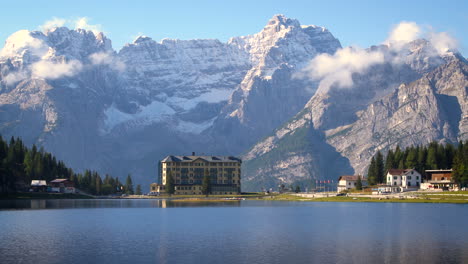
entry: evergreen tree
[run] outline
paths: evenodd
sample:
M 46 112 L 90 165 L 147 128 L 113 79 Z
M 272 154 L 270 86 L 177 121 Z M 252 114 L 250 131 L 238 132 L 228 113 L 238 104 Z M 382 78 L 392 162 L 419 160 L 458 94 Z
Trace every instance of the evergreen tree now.
M 166 182 L 165 189 L 168 194 L 171 195 L 175 193 L 175 189 L 174 180 L 172 175 L 172 171 L 169 171 L 166 177 Z
M 95 194 L 97 195 L 101 195 L 102 193 L 101 194 L 101 189 L 103 184 L 101 179 L 98 173 L 96 173 L 95 182 Z
M 377 183 L 376 162 L 374 157 L 372 157 L 370 165 L 368 169 L 368 173 L 367 176 L 369 185 L 375 185 Z
M 438 169 L 437 154 L 437 146 L 433 143 L 431 143 L 428 149 L 428 151 L 426 163 L 426 168 L 431 169 Z
M 425 178 L 426 161 L 427 149 L 424 147 L 419 147 L 418 152 L 418 158 L 417 163 L 416 170 L 422 174 L 423 178 Z
M 126 193 L 131 195 L 132 194 L 134 193 L 133 189 L 133 185 L 131 176 L 129 173 L 126 179 L 125 190 Z
M 202 182 L 202 193 L 207 196 L 208 196 L 211 191 L 210 180 L 210 175 L 208 169 L 205 169 L 204 174 L 204 176 Z
M 138 195 L 142 195 L 141 185 L 139 183 L 136 188 L 135 194 Z
M 468 173 L 468 168 L 466 153 L 466 149 L 468 149 L 468 147 L 462 142 L 460 142 L 454 156 L 453 163 L 453 172 L 452 177 L 454 181 L 462 187 L 465 187 L 468 183 L 467 175 Z
M 385 158 L 384 174 L 388 172 L 389 170 L 395 168 L 393 167 L 394 161 L 394 152 L 390 149 L 388 152 L 386 159 Z
M 359 174 L 356 182 L 356 190 L 362 190 L 362 180 L 360 175 Z
M 384 165 L 383 156 L 381 152 L 379 150 L 376 155 L 375 162 L 375 171 L 376 179 L 377 183 L 383 183 L 384 179 Z
M 301 189 L 299 185 L 296 185 L 295 189 L 295 193 L 297 193 L 301 192 Z
M 416 168 L 417 164 L 417 160 L 418 156 L 416 148 L 412 147 L 410 148 L 409 149 L 408 154 L 406 157 L 405 168 Z

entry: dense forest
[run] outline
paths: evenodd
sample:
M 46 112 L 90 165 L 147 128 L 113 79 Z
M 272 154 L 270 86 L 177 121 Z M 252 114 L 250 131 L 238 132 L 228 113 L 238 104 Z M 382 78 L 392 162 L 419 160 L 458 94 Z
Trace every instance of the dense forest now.
M 57 160 L 51 153 L 45 152 L 43 148 L 38 149 L 34 144 L 31 148 L 26 147 L 20 138 L 16 138 L 12 137 L 8 143 L 0 136 L 0 193 L 12 193 L 16 192 L 27 191 L 32 180 L 45 180 L 49 182 L 55 179 L 63 178 L 71 180 L 75 183 L 75 187 L 84 192 L 95 195 L 105 195 L 121 193 L 133 194 L 133 185 L 131 175 L 127 176 L 125 184 L 120 181 L 118 177 L 114 178 L 106 174 L 103 179 L 97 172 L 85 169 L 84 173 L 76 173 L 65 165 L 63 161 Z M 137 192 L 141 192 L 141 186 L 137 186 Z
M 385 182 L 385 175 L 389 169 L 402 169 L 413 168 L 422 174 L 424 180 L 425 174 L 425 170 L 438 169 L 453 169 L 453 180 L 465 188 L 468 184 L 468 141 L 464 142 L 461 141 L 455 146 L 451 144 L 441 144 L 434 141 L 427 146 L 412 146 L 402 150 L 398 145 L 394 150 L 390 149 L 384 156 L 379 150 L 371 160 L 368 170 L 367 178 L 370 185 Z

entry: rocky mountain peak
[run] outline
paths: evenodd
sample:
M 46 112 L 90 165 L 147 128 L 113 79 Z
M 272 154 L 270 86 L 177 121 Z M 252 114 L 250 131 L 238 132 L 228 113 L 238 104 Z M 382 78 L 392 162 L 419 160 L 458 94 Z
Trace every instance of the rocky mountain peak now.
M 144 35 L 140 35 L 142 36 L 138 36 L 133 42 L 133 44 L 143 43 L 145 42 L 152 41 L 152 38 L 149 37 Z
M 287 17 L 281 14 L 277 14 L 272 17 L 264 28 L 265 31 L 271 31 L 278 32 L 286 28 L 291 27 L 300 27 L 300 24 L 298 20 L 294 19 L 287 18 Z

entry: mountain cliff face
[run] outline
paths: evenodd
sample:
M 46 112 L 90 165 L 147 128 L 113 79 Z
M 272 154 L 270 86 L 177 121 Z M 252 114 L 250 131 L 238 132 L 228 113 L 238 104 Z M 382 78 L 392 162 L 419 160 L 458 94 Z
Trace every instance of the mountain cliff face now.
M 346 173 L 356 173 L 365 174 L 370 159 L 379 150 L 394 148 L 397 144 L 403 147 L 428 143 L 434 140 L 438 141 L 455 142 L 467 138 L 466 132 L 467 68 L 467 61 L 457 54 L 450 53 L 446 56 L 433 58 L 432 65 L 420 64 L 420 68 L 414 67 L 415 55 L 409 52 L 410 58 L 402 65 L 393 65 L 386 63 L 372 68 L 364 74 L 354 75 L 356 80 L 352 89 L 331 89 L 325 93 L 316 93 L 299 114 L 269 137 L 257 144 L 244 156 L 247 182 L 254 186 L 278 183 L 286 178 L 285 183 L 309 181 L 313 179 L 334 179 L 338 175 Z M 302 147 L 310 144 L 312 138 L 328 148 Z M 316 161 L 325 155 L 330 156 L 323 165 Z M 399 74 L 400 69 L 406 69 L 406 75 Z M 417 58 L 417 60 L 427 62 L 432 60 Z M 290 146 L 287 151 L 283 151 L 285 145 Z M 399 82 L 403 82 L 397 87 L 392 87 Z M 309 138 L 304 138 L 302 134 L 308 134 Z M 297 170 L 305 172 L 293 174 Z M 405 84 L 403 77 L 410 82 Z M 400 77 L 395 82 L 395 75 Z M 281 165 L 282 170 L 277 169 Z
M 417 40 L 398 47 L 388 44 L 370 47 L 364 52 L 380 54 L 383 61 L 363 71 L 352 73 L 352 86 L 347 88 L 331 85 L 329 89 L 319 90 L 321 80 L 304 77 L 311 66 L 310 62 L 319 56 L 334 56 L 342 49 L 339 41 L 324 27 L 302 25 L 296 20 L 276 14 L 259 33 L 247 36 L 235 37 L 224 43 L 217 40 L 179 40 L 165 39 L 159 42 L 145 36 L 140 36 L 117 52 L 112 48 L 111 41 L 102 34 L 79 29 L 55 28 L 44 32 L 21 30 L 9 37 L 0 53 L 0 132 L 4 137 L 19 136 L 27 143 L 42 146 L 78 171 L 88 168 L 119 177 L 131 172 L 137 182 L 146 184 L 155 180 L 158 160 L 169 154 L 180 154 L 192 152 L 244 156 L 243 190 L 257 190 L 263 187 L 274 187 L 281 183 L 307 183 L 314 179 L 333 179 L 340 174 L 364 171 L 371 156 L 378 150 L 400 145 L 422 144 L 432 140 L 453 142 L 467 137 L 468 121 L 467 86 L 467 61 L 455 52 L 438 53 L 427 40 Z
M 141 36 L 117 52 L 112 49 L 111 42 L 103 35 L 80 29 L 55 28 L 44 32 L 22 30 L 10 36 L 0 54 L 0 132 L 5 136 L 21 136 L 28 143 L 43 146 L 78 170 L 89 168 L 120 175 L 132 172 L 138 181 L 154 181 L 157 160 L 168 154 L 185 153 L 192 151 L 238 154 L 292 116 L 303 107 L 315 89 L 315 85 L 291 77 L 313 57 L 323 52 L 332 53 L 341 45 L 325 28 L 314 26 L 301 26 L 298 21 L 276 14 L 263 30 L 255 35 L 232 38 L 226 44 L 216 40 L 175 40 L 167 39 L 157 42 L 146 36 Z
M 225 138 L 234 139 L 226 141 L 224 147 L 237 153 L 241 152 L 297 113 L 314 93 L 316 89 L 316 84 L 309 81 L 297 79 L 293 75 L 302 69 L 313 58 L 319 54 L 326 53 L 332 54 L 341 46 L 339 42 L 329 31 L 322 27 L 312 26 L 301 26 L 297 20 L 287 18 L 278 15 L 273 17 L 261 32 L 251 36 L 232 38 L 229 43 L 247 51 L 253 66 L 247 73 L 238 87 L 208 133 L 216 141 L 221 141 Z

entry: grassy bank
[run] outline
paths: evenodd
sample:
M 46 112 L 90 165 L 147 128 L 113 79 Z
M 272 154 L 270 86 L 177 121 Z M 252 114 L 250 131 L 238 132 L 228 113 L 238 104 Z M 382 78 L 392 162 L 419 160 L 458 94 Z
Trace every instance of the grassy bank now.
M 0 195 L 0 199 L 6 200 L 15 199 L 94 199 L 92 198 L 94 197 L 81 194 L 76 194 L 54 193 L 34 193 L 27 192 L 23 193 L 5 194 Z
M 468 204 L 468 196 L 456 195 L 445 196 L 433 195 L 418 195 L 413 198 L 388 198 L 388 199 L 380 197 L 358 197 L 334 196 L 326 197 L 308 198 L 287 194 L 280 194 L 282 195 L 270 196 L 263 200 L 284 201 L 299 201 L 322 202 L 364 202 L 393 203 L 449 203 L 464 204 Z

